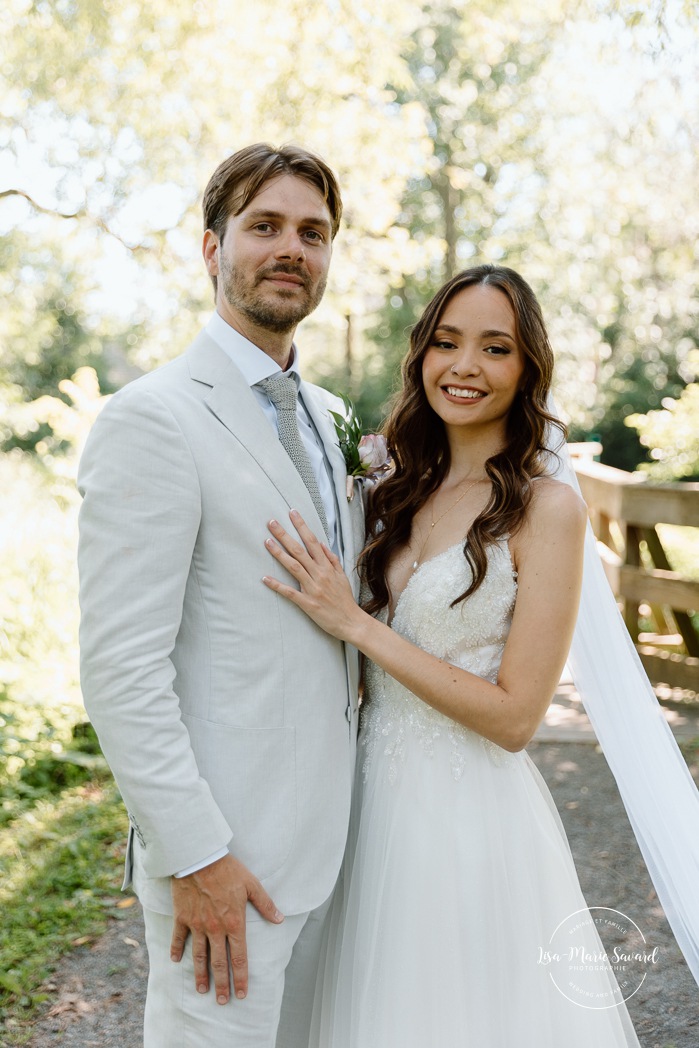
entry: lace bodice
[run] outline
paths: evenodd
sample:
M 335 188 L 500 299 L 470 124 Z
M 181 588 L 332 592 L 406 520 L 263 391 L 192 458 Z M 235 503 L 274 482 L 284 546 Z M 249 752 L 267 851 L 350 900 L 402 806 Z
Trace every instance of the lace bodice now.
M 482 584 L 475 593 L 452 608 L 450 603 L 467 588 L 471 575 L 460 543 L 423 563 L 411 577 L 396 605 L 392 628 L 413 643 L 441 659 L 495 683 L 506 639 L 509 632 L 516 593 L 516 578 L 506 540 L 488 548 L 488 569 Z M 436 739 L 447 740 L 453 777 L 460 778 L 467 752 L 466 746 L 478 741 L 495 763 L 500 764 L 512 757 L 508 752 L 433 709 L 373 663 L 367 662 L 365 689 L 366 705 L 363 714 L 362 740 L 365 776 L 371 762 L 381 753 L 390 761 L 389 776 L 394 782 L 404 755 L 407 734 L 417 739 L 428 755 L 433 755 Z

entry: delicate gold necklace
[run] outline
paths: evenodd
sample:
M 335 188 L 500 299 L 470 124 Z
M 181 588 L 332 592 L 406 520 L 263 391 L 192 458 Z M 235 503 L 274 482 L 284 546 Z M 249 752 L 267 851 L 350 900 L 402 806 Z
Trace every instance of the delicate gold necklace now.
M 478 483 L 478 478 L 467 486 L 450 506 L 435 520 L 432 512 L 432 521 L 426 537 L 420 549 L 418 556 L 412 565 L 412 572 L 418 569 L 424 551 L 434 529 L 447 514 L 452 511 L 472 488 Z

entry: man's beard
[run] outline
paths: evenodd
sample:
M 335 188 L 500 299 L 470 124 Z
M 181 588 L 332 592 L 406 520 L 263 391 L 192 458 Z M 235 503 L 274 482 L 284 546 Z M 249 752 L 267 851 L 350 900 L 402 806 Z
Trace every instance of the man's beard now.
M 313 291 L 309 287 L 308 278 L 291 266 L 281 264 L 257 274 L 252 280 L 246 277 L 241 268 L 230 264 L 227 259 L 221 259 L 219 278 L 222 283 L 223 295 L 230 306 L 244 315 L 258 327 L 279 334 L 288 333 L 317 307 L 325 290 L 326 280 L 321 280 Z M 260 289 L 266 277 L 282 273 L 292 274 L 304 280 L 302 297 L 296 292 L 278 290 L 276 300 L 266 297 Z

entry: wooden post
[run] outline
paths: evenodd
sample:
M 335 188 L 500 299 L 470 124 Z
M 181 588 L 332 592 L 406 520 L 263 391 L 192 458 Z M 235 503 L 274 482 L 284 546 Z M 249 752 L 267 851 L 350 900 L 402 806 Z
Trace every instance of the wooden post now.
M 611 549 L 615 548 L 612 536 L 610 526 L 610 517 L 605 513 L 600 511 L 598 515 L 598 520 L 596 534 L 598 539 Z
M 605 543 L 600 545 L 606 573 L 615 594 L 620 600 L 624 621 L 653 681 L 699 693 L 699 631 L 694 624 L 692 613 L 699 612 L 699 580 L 684 577 L 672 569 L 656 528 L 659 523 L 694 529 L 694 535 L 699 534 L 699 482 L 679 482 L 664 484 L 650 484 L 642 474 L 633 474 L 591 461 L 589 456 L 579 455 L 574 464 L 580 485 L 595 525 L 595 532 Z M 649 606 L 659 634 L 639 645 L 639 608 L 641 604 Z M 622 536 L 621 556 L 617 561 L 610 550 L 618 528 Z M 642 564 L 641 551 L 642 541 L 649 553 Z M 681 636 L 681 650 L 676 650 Z
M 641 563 L 640 552 L 640 531 L 633 524 L 626 524 L 624 564 L 635 567 L 639 567 Z M 624 597 L 622 612 L 627 629 L 635 644 L 638 644 L 639 628 L 639 605 L 635 598 Z
M 671 612 L 689 655 L 695 657 L 699 657 L 699 636 L 691 618 L 686 611 L 676 609 L 671 607 Z M 671 571 L 671 566 L 659 536 L 656 528 L 643 528 L 643 536 L 646 541 L 651 558 L 656 568 Z

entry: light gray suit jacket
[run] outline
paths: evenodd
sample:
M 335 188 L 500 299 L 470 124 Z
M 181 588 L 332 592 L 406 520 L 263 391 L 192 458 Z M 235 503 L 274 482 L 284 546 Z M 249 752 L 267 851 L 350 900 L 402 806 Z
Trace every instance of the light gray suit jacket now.
M 142 903 L 160 913 L 172 912 L 169 877 L 226 846 L 262 880 L 282 913 L 311 910 L 330 894 L 339 869 L 346 838 L 356 741 L 357 652 L 325 634 L 293 604 L 263 586 L 263 574 L 285 575 L 263 546 L 270 517 L 290 528 L 288 510 L 297 507 L 315 533 L 323 534 L 311 497 L 243 377 L 228 356 L 203 332 L 182 357 L 125 387 L 110 400 L 93 427 L 80 466 L 81 677 L 85 703 L 129 811 L 131 827 L 127 865 Z M 343 561 L 357 593 L 355 562 L 363 537 L 361 497 L 347 503 L 345 465 L 327 411 L 342 405 L 325 390 L 301 382 L 301 397 L 322 441 L 334 481 Z

